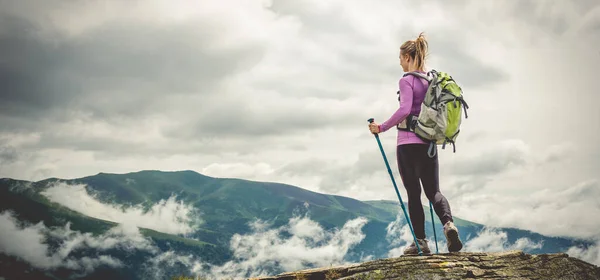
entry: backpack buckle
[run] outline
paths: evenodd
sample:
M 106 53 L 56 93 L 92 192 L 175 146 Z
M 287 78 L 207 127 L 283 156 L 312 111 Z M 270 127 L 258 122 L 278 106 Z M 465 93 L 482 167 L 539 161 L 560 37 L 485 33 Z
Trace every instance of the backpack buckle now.
M 417 124 L 418 118 L 415 116 L 411 114 L 409 114 L 403 121 L 396 125 L 397 129 L 400 130 L 412 132 L 415 128 Z

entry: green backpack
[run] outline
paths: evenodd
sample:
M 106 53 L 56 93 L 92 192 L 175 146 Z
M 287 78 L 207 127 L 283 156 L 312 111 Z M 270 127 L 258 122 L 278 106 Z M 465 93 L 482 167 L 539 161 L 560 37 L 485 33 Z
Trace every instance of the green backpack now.
M 455 143 L 460 131 L 460 127 L 462 120 L 462 112 L 463 108 L 465 113 L 465 118 L 468 118 L 467 112 L 468 106 L 463 97 L 462 89 L 460 87 L 448 73 L 431 70 L 426 75 L 418 72 L 410 72 L 403 75 L 412 75 L 426 79 L 429 83 L 419 116 L 409 115 L 406 127 L 398 126 L 398 129 L 412 131 L 419 137 L 430 144 L 428 155 L 434 158 L 437 145 L 442 145 L 442 149 L 445 149 L 445 145 L 449 143 L 453 145 L 453 152 L 456 152 Z

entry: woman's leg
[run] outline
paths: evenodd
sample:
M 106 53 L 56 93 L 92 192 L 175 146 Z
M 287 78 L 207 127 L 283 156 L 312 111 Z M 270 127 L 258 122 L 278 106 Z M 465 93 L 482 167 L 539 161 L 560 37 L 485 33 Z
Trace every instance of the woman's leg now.
M 430 158 L 427 153 L 428 145 L 424 145 L 419 152 L 419 163 L 417 171 L 423 185 L 424 192 L 433 205 L 433 207 L 440 220 L 444 226 L 444 231 L 448 244 L 448 250 L 451 252 L 461 251 L 463 245 L 459 237 L 458 230 L 454 225 L 449 202 L 440 191 L 439 184 L 439 165 L 437 153 L 433 158 Z
M 416 238 L 421 239 L 425 239 L 425 226 L 424 228 L 425 219 L 423 207 L 421 201 L 421 187 L 416 169 L 418 156 L 418 144 L 409 144 L 405 145 L 401 145 L 397 146 L 397 160 L 400 176 L 408 196 L 408 205 L 410 218 Z
M 437 152 L 433 158 L 430 158 L 427 154 L 428 145 L 421 145 L 419 153 L 419 163 L 417 171 L 422 183 L 424 191 L 428 199 L 432 204 L 434 209 L 442 224 L 445 224 L 449 221 L 453 221 L 450 206 L 448 201 L 440 191 L 439 184 L 439 165 Z

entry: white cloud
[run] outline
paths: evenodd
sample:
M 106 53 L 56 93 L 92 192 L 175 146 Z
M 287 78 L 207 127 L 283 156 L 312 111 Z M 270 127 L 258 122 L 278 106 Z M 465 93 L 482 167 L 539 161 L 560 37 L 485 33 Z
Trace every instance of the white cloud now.
M 310 266 L 322 267 L 347 263 L 344 258 L 349 249 L 361 242 L 365 236 L 361 229 L 368 221 L 364 218 L 358 218 L 348 221 L 342 228 L 327 231 L 314 221 L 307 217 L 292 217 L 287 225 L 272 229 L 269 224 L 259 219 L 251 224 L 253 232 L 245 235 L 235 234 L 230 241 L 230 248 L 233 252 L 233 259 L 220 266 L 208 264 L 201 260 L 201 256 L 183 255 L 173 251 L 168 251 L 156 256 L 149 261 L 148 274 L 161 276 L 165 272 L 160 268 L 178 264 L 186 266 L 195 274 L 213 279 L 237 278 L 244 278 L 262 275 L 270 275 L 272 271 L 293 271 L 303 269 Z
M 126 225 L 152 229 L 157 231 L 174 234 L 185 234 L 193 232 L 201 221 L 193 206 L 184 204 L 182 201 L 178 202 L 174 196 L 166 200 L 162 200 L 153 205 L 146 212 L 142 205 L 138 205 L 127 207 L 111 204 L 106 204 L 100 201 L 88 193 L 85 185 L 80 184 L 70 185 L 63 182 L 56 182 L 42 192 L 49 199 L 66 207 L 84 214 L 91 217 L 110 221 Z
M 225 177 L 230 178 L 234 177 L 241 178 L 257 178 L 267 176 L 272 174 L 274 170 L 268 163 L 261 162 L 253 165 L 246 163 L 214 163 L 207 166 L 201 170 L 201 173 L 209 176 L 216 177 Z
M 279 268 L 285 271 L 293 271 L 301 269 L 309 265 L 320 267 L 345 263 L 343 258 L 351 247 L 361 242 L 365 235 L 361 230 L 368 220 L 361 217 L 347 222 L 341 229 L 330 232 L 326 231 L 320 226 L 304 217 L 295 217 L 289 220 L 288 226 L 256 232 L 248 235 L 234 235 L 229 245 L 234 251 L 234 260 L 218 267 L 211 267 L 210 274 L 215 276 L 224 277 L 235 275 L 239 277 L 250 277 L 263 274 L 270 268 Z M 287 239 L 280 235 L 286 232 L 293 235 Z M 307 232 L 312 232 L 312 236 L 306 235 Z
M 464 251 L 473 252 L 500 252 L 510 250 L 521 250 L 525 251 L 533 249 L 541 249 L 544 244 L 532 242 L 529 238 L 521 238 L 517 240 L 512 245 L 508 241 L 508 236 L 506 232 L 491 228 L 484 228 L 479 232 L 477 236 L 470 239 L 464 243 Z
M 542 249 L 543 243 L 536 243 L 527 238 L 522 238 L 518 239 L 513 243 L 508 242 L 508 236 L 506 232 L 493 228 L 484 228 L 474 237 L 469 236 L 467 240 L 462 240 L 463 244 L 462 252 L 498 252 L 510 250 L 521 250 L 526 251 L 534 249 Z M 388 225 L 387 230 L 386 238 L 390 243 L 393 248 L 389 250 L 388 257 L 395 257 L 402 256 L 404 249 L 412 243 L 414 239 L 409 226 L 405 221 L 403 216 L 398 215 L 395 221 Z M 448 253 L 447 242 L 442 231 L 437 234 L 437 247 L 439 253 Z M 427 236 L 429 248 L 432 254 L 436 254 L 436 239 L 432 236 Z
M 600 240 L 597 240 L 594 244 L 588 247 L 580 247 L 574 246 L 568 249 L 566 253 L 570 256 L 577 258 L 595 265 L 600 266 Z
M 410 230 L 410 228 L 403 216 L 397 215 L 396 220 L 387 225 L 386 239 L 390 242 L 390 246 L 396 246 L 388 252 L 388 257 L 398 257 L 402 255 L 405 248 L 414 242 L 414 238 Z
M 553 187 L 527 191 L 521 190 L 516 185 L 513 192 L 492 191 L 489 187 L 486 193 L 467 193 L 450 200 L 453 215 L 492 227 L 512 227 L 529 230 L 548 236 L 557 236 L 581 238 L 592 238 L 598 235 L 598 229 L 597 222 L 591 218 L 583 218 L 600 215 L 600 203 L 598 203 L 598 180 L 588 180 L 559 190 Z M 580 215 L 581 219 L 572 219 Z M 580 214 L 585 212 L 586 216 Z M 526 197 L 522 193 L 527 193 Z
M 141 235 L 137 227 L 125 224 L 121 224 L 96 237 L 89 233 L 82 233 L 70 229 L 70 225 L 68 223 L 64 228 L 60 228 L 49 232 L 49 235 L 60 239 L 64 241 L 57 253 L 60 257 L 65 258 L 73 251 L 82 248 L 93 248 L 99 250 L 104 250 L 116 248 L 127 251 L 138 250 L 143 250 L 151 252 L 156 252 L 157 248 L 152 243 L 152 242 Z
M 497 175 L 502 173 L 511 168 L 526 165 L 531 153 L 528 145 L 521 140 L 517 139 L 507 139 L 507 140 L 489 143 L 485 146 L 468 149 L 457 157 L 456 163 L 451 164 L 446 168 L 450 174 L 478 176 L 476 175 Z
M 8 212 L 3 212 L 0 216 L 1 225 L 2 223 L 0 238 L 1 248 L 4 253 L 17 256 L 25 260 L 35 266 L 42 268 L 47 268 L 56 267 L 62 265 L 60 258 L 53 258 L 46 255 L 48 247 L 42 241 L 44 240 L 43 231 L 46 227 L 41 223 L 31 226 L 20 228 L 14 218 L 12 213 Z
M 553 162 L 560 161 L 568 157 L 571 153 L 575 152 L 576 148 L 573 144 L 569 142 L 570 143 L 561 143 L 551 146 L 543 153 L 542 157 L 537 159 L 540 163 L 549 162 Z
M 29 263 L 34 267 L 42 269 L 53 269 L 62 267 L 75 270 L 85 274 L 89 273 L 100 266 L 119 268 L 123 266 L 123 262 L 108 255 L 99 255 L 95 257 L 86 256 L 79 258 L 74 255 L 79 251 L 85 249 L 95 249 L 101 251 L 118 248 L 131 250 L 135 249 L 153 252 L 156 248 L 135 229 L 118 226 L 98 236 L 71 230 L 68 222 L 64 228 L 47 228 L 42 222 L 32 225 L 21 222 L 9 211 L 0 213 L 0 252 L 17 257 Z M 48 244 L 48 238 L 53 238 L 59 240 L 59 247 L 53 250 Z
M 172 267 L 176 265 L 181 265 L 189 269 L 202 266 L 202 263 L 198 256 L 195 256 L 191 254 L 187 255 L 182 255 L 174 251 L 170 250 L 156 255 L 154 257 L 147 259 L 144 270 L 145 277 L 151 279 L 164 279 L 169 276 L 166 273 L 166 268 Z

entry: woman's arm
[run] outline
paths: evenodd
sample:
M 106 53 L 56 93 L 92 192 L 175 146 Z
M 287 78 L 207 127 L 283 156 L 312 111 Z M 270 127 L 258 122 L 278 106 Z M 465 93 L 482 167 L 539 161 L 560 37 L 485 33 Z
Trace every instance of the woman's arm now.
M 413 89 L 411 85 L 408 80 L 408 78 L 415 79 L 411 76 L 407 76 L 407 77 L 400 79 L 399 83 L 400 95 L 400 105 L 396 112 L 387 120 L 380 125 L 379 128 L 381 132 L 384 132 L 395 126 L 403 121 L 410 113 L 412 108 L 413 100 Z

